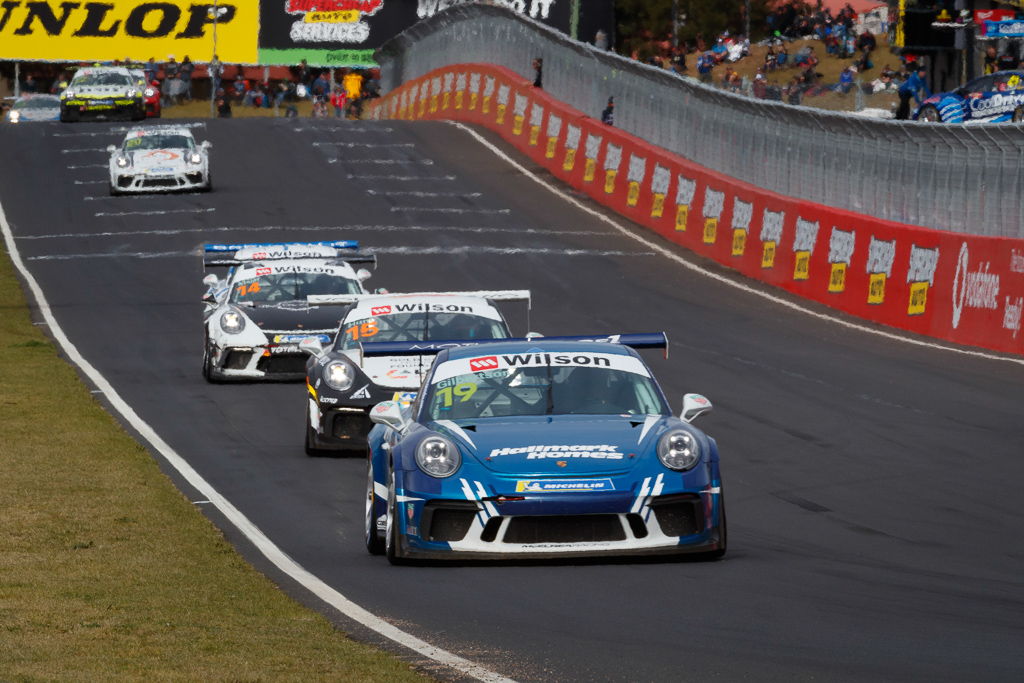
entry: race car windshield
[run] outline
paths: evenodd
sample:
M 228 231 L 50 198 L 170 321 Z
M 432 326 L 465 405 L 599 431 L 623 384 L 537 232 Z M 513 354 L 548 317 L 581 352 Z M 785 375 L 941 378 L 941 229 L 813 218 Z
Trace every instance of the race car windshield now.
M 74 79 L 72 85 L 77 87 L 88 86 L 127 86 L 132 85 L 130 78 L 124 74 L 114 73 L 101 73 L 99 74 L 86 74 Z
M 360 286 L 357 280 L 338 275 L 319 273 L 280 273 L 264 275 L 254 279 L 237 282 L 232 289 L 230 300 L 235 303 L 261 305 L 305 299 L 310 295 L 339 294 L 360 294 Z
M 182 149 L 194 149 L 194 142 L 190 137 L 182 135 L 146 135 L 139 137 L 134 137 L 126 140 L 124 145 L 126 150 Z
M 357 348 L 360 342 L 390 342 L 471 339 L 502 339 L 510 336 L 507 328 L 502 321 L 465 313 L 416 312 L 412 313 L 382 315 L 365 319 L 345 321 L 342 332 L 338 337 L 337 343 L 340 350 Z
M 545 365 L 530 367 L 488 370 L 449 377 L 430 386 L 425 401 L 425 406 L 430 419 L 470 419 L 494 417 L 579 414 L 608 415 L 668 415 L 668 408 L 650 377 L 628 371 L 593 367 L 561 367 Z

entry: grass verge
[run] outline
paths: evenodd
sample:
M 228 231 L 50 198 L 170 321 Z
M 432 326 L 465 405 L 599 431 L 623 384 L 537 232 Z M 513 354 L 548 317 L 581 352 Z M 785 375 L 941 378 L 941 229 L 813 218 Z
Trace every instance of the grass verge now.
M 425 679 L 397 658 L 344 638 L 326 619 L 294 602 L 243 560 L 216 529 L 171 483 L 144 448 L 134 441 L 92 397 L 73 369 L 59 357 L 53 344 L 33 325 L 7 253 L 0 249 L 0 520 L 0 679 L 13 681 L 158 679 L 162 680 L 301 681 L 318 680 L 421 681 Z

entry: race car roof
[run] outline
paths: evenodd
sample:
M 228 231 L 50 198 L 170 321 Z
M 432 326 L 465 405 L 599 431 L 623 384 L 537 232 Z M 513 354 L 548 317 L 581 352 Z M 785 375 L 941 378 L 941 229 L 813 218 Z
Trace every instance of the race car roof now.
M 236 271 L 233 278 L 234 282 L 252 280 L 266 275 L 292 273 L 324 274 L 356 279 L 355 269 L 348 263 L 337 258 L 317 259 L 292 259 L 263 262 L 259 261 L 243 263 Z
M 434 313 L 460 313 L 478 316 L 500 321 L 503 317 L 488 298 L 460 293 L 409 293 L 407 294 L 373 295 L 359 298 L 346 316 L 346 320 L 358 320 L 363 318 L 423 312 Z M 525 292 L 524 300 L 529 300 L 529 293 Z
M 376 255 L 351 252 L 359 248 L 358 241 L 344 240 L 334 241 L 227 244 L 204 244 L 204 266 L 227 266 L 256 261 L 268 261 L 305 258 L 339 259 L 352 263 L 376 265 Z

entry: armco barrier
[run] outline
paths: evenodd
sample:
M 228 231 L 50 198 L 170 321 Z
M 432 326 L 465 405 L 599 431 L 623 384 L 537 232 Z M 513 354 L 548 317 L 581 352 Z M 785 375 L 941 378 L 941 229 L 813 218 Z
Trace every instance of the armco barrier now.
M 505 68 L 484 64 L 461 64 L 444 67 L 401 85 L 373 104 L 367 115 L 379 119 L 450 119 L 487 126 L 555 176 L 626 217 L 691 250 L 754 278 L 807 298 L 872 321 L 961 344 L 1024 355 L 1021 315 L 1024 304 L 1024 240 L 958 234 L 889 222 L 771 193 L 713 172 L 572 109 Z

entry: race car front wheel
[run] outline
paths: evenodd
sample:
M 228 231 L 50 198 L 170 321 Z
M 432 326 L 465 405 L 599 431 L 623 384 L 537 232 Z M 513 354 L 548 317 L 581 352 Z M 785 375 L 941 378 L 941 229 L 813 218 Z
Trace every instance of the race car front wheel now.
M 398 529 L 399 523 L 397 516 L 397 499 L 395 477 L 392 470 L 389 476 L 385 542 L 385 551 L 388 561 L 393 565 L 399 565 L 406 564 L 406 560 L 402 557 L 399 546 L 400 542 Z
M 1015 123 L 1019 123 L 1024 122 L 1024 106 L 1018 106 L 1015 110 L 1012 116 L 1012 121 Z
M 374 481 L 375 483 L 372 455 L 367 460 L 367 487 L 365 505 L 365 542 L 368 552 L 373 555 L 380 555 L 385 553 L 385 542 L 377 531 L 377 520 L 379 516 L 379 511 L 376 499 Z
M 918 115 L 918 120 L 928 122 L 941 122 L 941 116 L 937 108 L 932 105 L 927 105 L 922 107 Z

